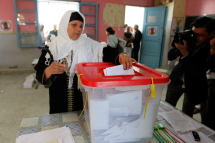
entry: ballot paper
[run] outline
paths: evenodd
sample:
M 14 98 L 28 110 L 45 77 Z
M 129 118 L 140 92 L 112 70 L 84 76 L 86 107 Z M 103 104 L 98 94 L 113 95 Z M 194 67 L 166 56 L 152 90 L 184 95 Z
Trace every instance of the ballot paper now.
M 197 122 L 193 122 L 193 118 L 192 120 L 191 118 L 187 116 L 182 114 L 180 111 L 176 110 L 171 110 L 173 111 L 163 112 L 159 112 L 159 116 L 160 115 L 174 128 L 174 130 L 180 133 L 184 133 L 189 131 L 190 130 L 196 130 L 202 127 L 201 125 L 196 123 Z
M 128 116 L 129 115 L 129 111 L 127 107 L 122 107 L 118 108 L 110 108 L 110 112 L 109 110 L 110 113 L 110 116 Z
M 127 110 L 126 109 L 123 111 L 127 112 L 126 111 L 129 110 L 129 115 L 139 115 L 141 113 L 142 107 L 142 90 L 138 90 L 140 91 L 123 92 L 125 93 L 115 94 L 107 94 L 106 97 L 109 101 L 110 107 L 111 108 L 112 108 L 111 112 L 114 112 L 113 111 L 113 108 L 127 108 Z M 126 114 L 122 115 L 125 116 L 125 115 Z M 115 112 L 117 112 L 116 110 Z M 112 114 L 114 113 L 112 113 L 110 113 Z
M 117 65 L 119 66 L 110 67 L 103 70 L 105 75 L 105 76 L 109 76 L 122 75 L 134 75 L 133 65 L 132 68 L 128 70 L 124 70 L 123 67 L 123 65 Z
M 69 128 L 64 126 L 64 127 L 54 129 L 43 131 L 37 133 L 27 134 L 19 136 L 16 140 L 16 143 L 50 143 L 54 142 L 61 143 L 75 143 L 74 139 L 73 138 L 72 134 Z
M 89 100 L 89 108 L 90 118 L 90 122 L 91 130 L 104 130 L 109 128 L 109 101 L 107 100 Z

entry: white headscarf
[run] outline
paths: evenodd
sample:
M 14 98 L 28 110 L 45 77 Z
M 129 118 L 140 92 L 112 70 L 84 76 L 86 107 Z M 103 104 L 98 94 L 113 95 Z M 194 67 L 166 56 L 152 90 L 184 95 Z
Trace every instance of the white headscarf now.
M 89 40 L 89 39 L 86 34 L 81 34 L 81 36 L 76 40 L 75 41 L 71 39 L 70 38 L 67 32 L 67 30 L 71 14 L 74 12 L 78 12 L 73 10 L 68 10 L 63 16 L 60 22 L 58 32 L 58 37 L 54 39 L 51 43 L 49 48 L 52 54 L 53 54 L 53 58 L 55 62 L 59 62 L 62 63 L 63 59 L 66 58 L 68 63 L 68 67 L 70 67 L 71 64 L 70 73 L 70 78 L 68 88 L 71 88 L 73 81 L 73 77 L 76 72 L 76 67 L 78 63 L 88 62 L 92 62 L 93 61 L 89 61 L 87 57 L 89 49 L 88 51 L 85 43 L 87 39 L 88 42 Z M 78 13 L 82 16 L 83 20 L 83 30 L 84 32 L 85 23 L 85 19 L 83 15 L 79 12 Z M 71 50 L 73 50 L 73 60 L 71 63 Z M 49 54 L 46 54 L 46 59 L 50 58 Z M 98 54 L 96 53 L 96 54 L 92 55 L 97 57 L 99 53 Z M 95 61 L 93 62 L 97 62 L 99 61 Z M 97 58 L 92 58 L 95 59 Z

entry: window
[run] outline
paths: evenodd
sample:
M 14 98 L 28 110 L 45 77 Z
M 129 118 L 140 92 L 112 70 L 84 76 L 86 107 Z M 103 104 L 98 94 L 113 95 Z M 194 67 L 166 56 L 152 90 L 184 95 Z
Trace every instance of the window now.
M 18 47 L 37 47 L 40 45 L 41 41 L 40 34 L 40 30 L 38 22 L 37 2 L 37 1 L 38 0 L 14 0 L 14 8 L 16 21 L 17 39 Z

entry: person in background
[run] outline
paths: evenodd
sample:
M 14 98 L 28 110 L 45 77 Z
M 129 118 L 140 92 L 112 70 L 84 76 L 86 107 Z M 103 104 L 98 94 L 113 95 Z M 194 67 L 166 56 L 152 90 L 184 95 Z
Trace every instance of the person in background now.
M 133 46 L 134 46 L 132 50 L 132 56 L 131 57 L 135 59 L 137 62 L 138 60 L 138 55 L 140 47 L 140 43 L 142 39 L 142 34 L 138 29 L 138 25 L 134 25 L 134 35 Z
M 49 89 L 49 100 L 50 114 L 75 111 L 83 109 L 83 104 L 82 93 L 78 87 L 78 77 L 76 68 L 78 63 L 95 62 L 100 62 L 100 58 L 105 62 L 111 62 L 115 64 L 122 64 L 124 69 L 130 69 L 132 66 L 132 62 L 136 62 L 136 61 L 123 53 L 119 53 L 115 48 L 103 48 L 101 44 L 93 40 L 83 33 L 85 25 L 85 19 L 84 15 L 79 12 L 72 10 L 68 10 L 63 16 L 59 24 L 58 37 L 54 38 L 51 42 L 49 48 L 50 51 L 46 50 L 42 50 L 42 53 L 39 59 L 38 63 L 35 67 L 36 73 L 36 79 L 42 84 Z M 100 57 L 101 54 L 104 57 Z
M 128 26 L 126 32 L 124 34 L 124 40 L 127 41 L 126 47 L 124 48 L 124 52 L 129 56 L 131 57 L 132 47 L 132 42 L 134 38 L 131 32 L 131 28 L 132 27 Z
M 124 34 L 127 30 L 128 25 L 126 24 L 124 24 Z
M 41 45 L 45 45 L 45 43 L 46 39 L 44 35 L 44 30 L 43 32 L 44 28 L 44 25 L 41 25 L 40 27 L 41 41 L 42 41 Z
M 109 26 L 106 30 L 106 33 L 108 37 L 107 38 L 107 43 L 110 47 L 115 48 L 117 48 L 117 44 L 122 43 L 122 47 L 121 45 L 123 51 L 121 52 L 123 52 L 126 45 L 126 41 L 120 38 L 119 38 L 115 35 L 115 31 L 110 27 Z
M 50 37 L 52 36 L 50 35 L 55 35 L 56 38 L 58 36 L 57 25 L 55 23 L 53 27 L 54 29 L 51 31 L 50 32 L 48 36 L 47 40 L 51 41 Z

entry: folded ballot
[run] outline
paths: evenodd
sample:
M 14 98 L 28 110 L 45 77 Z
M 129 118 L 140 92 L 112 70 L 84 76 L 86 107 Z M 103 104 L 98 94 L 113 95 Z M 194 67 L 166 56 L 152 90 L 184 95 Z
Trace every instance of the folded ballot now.
M 73 138 L 72 134 L 69 128 L 64 126 L 64 127 L 54 129 L 43 131 L 37 133 L 27 134 L 19 136 L 16 140 L 16 143 L 75 143 L 74 139 Z
M 104 69 L 104 72 L 105 76 L 109 76 L 122 75 L 134 75 L 133 65 L 132 68 L 128 70 L 124 70 L 123 67 L 123 65 L 117 65 L 119 66 L 115 66 Z

